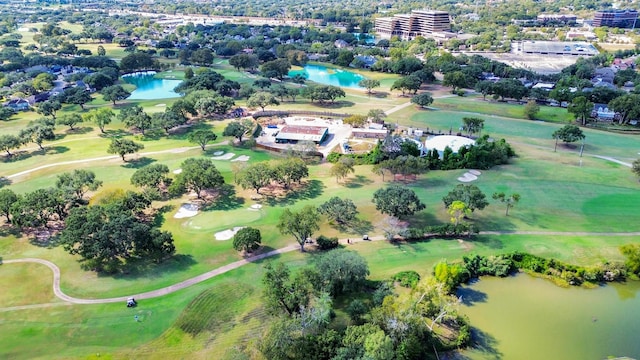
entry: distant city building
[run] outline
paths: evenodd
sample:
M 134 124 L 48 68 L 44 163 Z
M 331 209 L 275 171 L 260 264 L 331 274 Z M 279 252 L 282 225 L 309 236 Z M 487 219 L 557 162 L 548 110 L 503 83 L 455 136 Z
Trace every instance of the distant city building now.
M 433 37 L 433 36 L 452 37 L 449 13 L 444 11 L 424 10 L 414 10 L 409 14 L 399 14 L 389 17 L 379 18 L 375 20 L 375 29 L 378 35 L 384 38 L 389 38 L 393 36 L 397 36 L 403 39 L 412 39 L 418 36 Z
M 603 26 L 619 28 L 635 28 L 638 15 L 638 11 L 634 10 L 627 9 L 623 10 L 615 9 L 611 9 L 607 10 L 596 11 L 593 22 L 593 27 L 599 27 Z
M 577 21 L 577 16 L 572 14 L 541 14 L 537 16 L 537 22 L 540 24 L 575 24 Z

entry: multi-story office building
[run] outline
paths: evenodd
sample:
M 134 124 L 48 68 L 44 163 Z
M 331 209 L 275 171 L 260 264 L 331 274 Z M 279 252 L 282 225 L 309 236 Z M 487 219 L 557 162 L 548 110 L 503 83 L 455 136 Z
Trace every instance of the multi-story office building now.
M 417 36 L 432 36 L 436 34 L 449 33 L 451 28 L 450 24 L 449 13 L 444 11 L 424 10 L 414 10 L 409 14 L 397 14 L 392 17 L 378 18 L 375 22 L 375 30 L 379 36 L 389 38 L 392 36 L 398 36 L 404 39 L 411 39 Z
M 624 10 L 614 9 L 606 10 L 597 11 L 594 16 L 593 25 L 595 27 L 599 27 L 603 26 L 619 28 L 635 28 L 638 16 L 638 11 L 628 9 Z

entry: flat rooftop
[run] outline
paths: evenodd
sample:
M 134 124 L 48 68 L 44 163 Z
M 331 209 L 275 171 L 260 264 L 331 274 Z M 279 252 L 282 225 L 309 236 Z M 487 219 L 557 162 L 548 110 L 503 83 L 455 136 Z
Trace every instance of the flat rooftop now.
M 324 134 L 328 129 L 327 127 L 315 126 L 291 125 L 286 125 L 280 130 L 280 134 L 286 133 L 289 134 L 319 135 L 320 136 Z
M 567 42 L 545 41 L 524 41 L 519 44 L 519 50 L 523 53 L 548 54 L 561 55 L 584 56 L 591 56 L 599 54 L 599 52 L 592 44 L 585 42 Z

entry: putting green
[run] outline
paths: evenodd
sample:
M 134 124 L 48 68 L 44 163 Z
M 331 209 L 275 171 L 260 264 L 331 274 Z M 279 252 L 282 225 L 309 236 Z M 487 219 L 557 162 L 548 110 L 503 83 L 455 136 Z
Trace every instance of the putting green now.
M 182 222 L 182 226 L 185 232 L 197 232 L 228 229 L 237 226 L 244 226 L 254 222 L 262 218 L 266 210 L 265 209 L 255 210 L 251 210 L 246 207 L 238 209 L 224 212 L 220 211 L 205 211 L 192 218 L 186 220 Z

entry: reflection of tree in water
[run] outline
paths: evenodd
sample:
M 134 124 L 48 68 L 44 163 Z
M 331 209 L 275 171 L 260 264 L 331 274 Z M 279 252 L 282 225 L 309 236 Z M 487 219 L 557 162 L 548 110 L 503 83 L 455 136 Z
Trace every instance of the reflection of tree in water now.
M 610 285 L 615 288 L 618 295 L 619 299 L 624 300 L 628 300 L 633 299 L 635 298 L 638 291 L 638 288 L 634 286 L 615 284 Z
M 487 294 L 469 287 L 462 287 L 457 290 L 456 294 L 464 306 L 472 306 L 476 303 L 483 303 L 487 301 Z
M 472 334 L 472 342 L 470 348 L 483 353 L 483 355 L 490 355 L 492 359 L 503 359 L 503 354 L 499 352 L 497 348 L 498 342 L 493 336 L 477 328 L 473 327 L 471 332 Z

